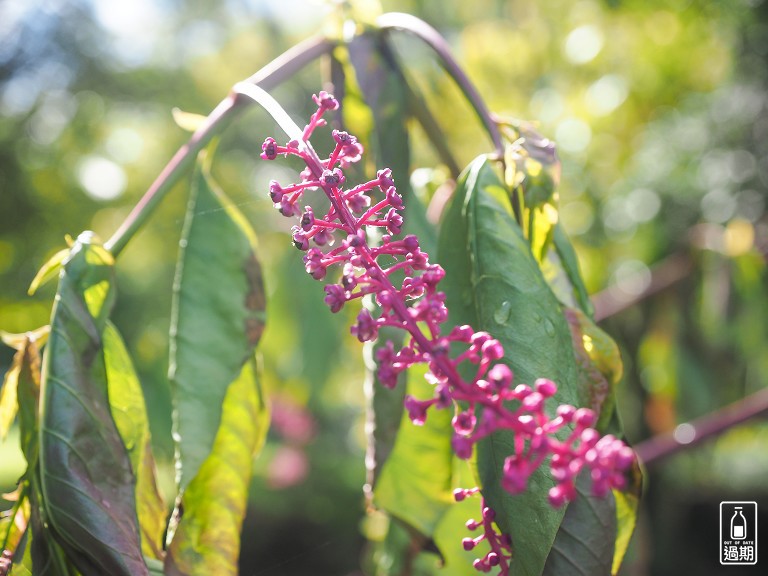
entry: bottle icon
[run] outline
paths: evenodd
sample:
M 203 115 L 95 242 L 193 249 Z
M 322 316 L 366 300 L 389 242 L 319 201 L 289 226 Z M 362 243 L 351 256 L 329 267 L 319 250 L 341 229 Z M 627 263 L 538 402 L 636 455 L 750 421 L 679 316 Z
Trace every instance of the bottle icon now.
M 735 507 L 735 512 L 731 519 L 731 529 L 730 531 L 731 539 L 736 540 L 746 539 L 747 535 L 746 524 L 746 520 L 741 511 L 742 507 Z

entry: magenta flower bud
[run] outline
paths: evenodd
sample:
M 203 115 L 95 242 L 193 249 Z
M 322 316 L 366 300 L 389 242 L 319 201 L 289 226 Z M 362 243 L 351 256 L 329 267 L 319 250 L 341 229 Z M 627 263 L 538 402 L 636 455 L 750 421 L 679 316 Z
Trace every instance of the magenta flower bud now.
M 409 234 L 404 237 L 402 241 L 404 247 L 408 252 L 413 253 L 419 251 L 419 243 L 418 239 L 415 235 Z
M 558 508 L 562 506 L 567 500 L 565 491 L 561 485 L 558 485 L 551 488 L 548 492 L 548 499 L 550 503 L 553 507 Z
M 419 401 L 410 395 L 406 395 L 404 401 L 404 405 L 412 422 L 417 425 L 422 425 L 425 423 L 427 416 L 427 410 L 432 403 L 428 401 Z
M 453 491 L 454 500 L 457 502 L 460 502 L 464 500 L 468 495 L 468 494 L 467 490 L 459 488 L 458 488 Z
M 495 364 L 489 371 L 487 376 L 490 383 L 494 385 L 498 389 L 506 388 L 511 385 L 513 378 L 513 372 L 509 367 L 503 364 Z
M 538 378 L 534 383 L 537 392 L 541 394 L 544 398 L 548 398 L 552 396 L 557 392 L 557 388 L 556 384 L 552 381 L 548 379 L 544 378 Z
M 482 348 L 483 344 L 487 341 L 491 339 L 491 337 L 487 332 L 483 331 L 479 331 L 472 334 L 471 341 L 472 345 L 478 348 Z
M 544 401 L 544 397 L 538 392 L 532 392 L 524 398 L 522 402 L 523 407 L 528 410 L 534 412 L 538 412 L 542 409 Z
M 324 183 L 329 186 L 334 187 L 338 186 L 343 180 L 342 179 L 341 172 L 337 170 L 332 171 L 330 170 L 324 170 L 321 176 L 320 180 Z
M 476 520 L 470 519 L 465 523 L 466 528 L 471 531 L 472 531 L 476 530 L 479 526 L 479 524 Z
M 449 340 L 463 342 L 470 342 L 474 334 L 474 330 L 468 325 L 464 325 L 460 326 L 457 326 L 452 329 L 448 337 Z
M 277 155 L 277 148 L 276 141 L 271 137 L 267 137 L 262 145 L 262 154 L 259 156 L 263 159 L 268 160 L 274 160 Z
M 326 228 L 322 228 L 317 231 L 313 237 L 314 242 L 319 246 L 329 245 L 333 245 L 334 241 L 333 234 L 330 229 Z
M 486 359 L 491 361 L 500 359 L 503 357 L 504 351 L 502 346 L 498 340 L 490 339 L 483 343 L 481 350 L 482 356 Z
M 593 426 L 596 420 L 596 416 L 592 410 L 585 408 L 579 408 L 574 415 L 574 420 L 578 426 L 586 428 Z
M 313 212 L 311 206 L 306 206 L 304 212 L 301 217 L 300 225 L 302 229 L 306 232 L 310 231 L 314 224 L 315 220 Z
M 423 282 L 429 286 L 433 288 L 444 278 L 445 274 L 445 270 L 441 266 L 436 264 L 433 264 L 428 266 L 426 270 L 421 277 Z
M 279 210 L 281 214 L 287 217 L 293 216 L 295 213 L 295 206 L 290 202 L 286 196 L 283 196 L 279 206 Z
M 378 184 L 382 191 L 385 191 L 394 186 L 394 181 L 391 175 L 391 168 L 385 168 L 378 171 L 377 174 Z
M 371 202 L 371 198 L 367 195 L 363 193 L 359 193 L 347 199 L 347 205 L 352 212 L 356 214 L 360 214 L 366 210 L 370 206 Z
M 462 540 L 462 543 L 464 550 L 469 551 L 473 550 L 475 548 L 476 544 L 475 540 L 471 538 L 467 537 Z
M 472 440 L 466 437 L 454 434 L 451 443 L 454 451 L 459 458 L 466 460 L 470 458 L 472 454 L 473 444 Z
M 559 405 L 555 413 L 562 418 L 566 423 L 570 423 L 573 419 L 576 411 L 575 407 L 568 405 Z
M 304 251 L 308 250 L 309 246 L 309 241 L 305 234 L 298 227 L 294 227 L 292 238 L 295 247 L 300 250 Z
M 529 474 L 527 470 L 526 462 L 513 455 L 506 458 L 503 466 L 502 483 L 503 488 L 512 494 L 517 494 L 525 491 Z
M 269 184 L 269 191 L 270 197 L 273 202 L 279 204 L 283 197 L 283 189 L 279 183 L 275 180 L 271 180 Z
M 305 269 L 311 276 L 317 280 L 322 280 L 326 275 L 326 267 L 322 262 L 323 254 L 318 248 L 311 248 L 304 257 Z
M 373 340 L 377 337 L 377 333 L 378 327 L 376 321 L 367 309 L 363 308 L 358 315 L 357 324 L 351 327 L 351 333 L 356 336 L 362 342 Z
M 585 428 L 581 433 L 580 438 L 583 443 L 588 446 L 592 446 L 596 444 L 600 438 L 599 433 L 595 430 L 591 428 Z
M 397 212 L 395 208 L 391 208 L 387 213 L 385 219 L 387 226 L 388 231 L 392 234 L 395 235 L 400 234 L 403 223 L 403 217 Z
M 495 552 L 491 552 L 486 556 L 486 560 L 489 566 L 493 567 L 499 565 L 500 561 L 500 559 L 497 553 Z
M 354 137 L 347 132 L 334 129 L 332 132 L 332 136 L 334 140 L 337 144 L 341 144 L 343 145 L 349 143 Z
M 326 294 L 324 301 L 330 308 L 333 313 L 339 312 L 346 301 L 346 295 L 343 286 L 336 284 L 331 284 L 324 287 Z
M 486 520 L 494 520 L 496 515 L 495 511 L 492 508 L 488 507 L 484 507 L 482 511 L 483 518 Z
M 391 186 L 385 190 L 386 200 L 388 201 L 389 205 L 398 210 L 401 210 L 403 207 L 403 202 L 402 197 L 396 190 L 395 186 Z
M 476 418 L 473 412 L 467 411 L 462 411 L 455 414 L 452 420 L 453 429 L 459 434 L 468 435 L 474 430 L 476 423 Z
M 320 91 L 318 95 L 313 95 L 312 98 L 320 110 L 336 110 L 339 106 L 338 101 L 330 94 L 325 91 Z
M 521 400 L 525 399 L 528 395 L 532 393 L 532 389 L 528 385 L 524 384 L 520 384 L 515 387 L 513 393 L 515 398 Z

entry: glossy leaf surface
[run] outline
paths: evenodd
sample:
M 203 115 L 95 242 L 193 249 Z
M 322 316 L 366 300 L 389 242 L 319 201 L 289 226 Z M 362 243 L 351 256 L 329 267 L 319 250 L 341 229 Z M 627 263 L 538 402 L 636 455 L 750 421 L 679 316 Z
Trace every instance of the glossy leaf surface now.
M 505 190 L 488 161 L 482 157 L 473 162 L 460 179 L 455 196 L 442 225 L 439 259 L 451 279 L 446 288 L 453 318 L 471 323 L 475 329 L 487 330 L 502 342 L 505 350 L 505 362 L 513 369 L 516 383 L 532 383 L 539 377 L 549 378 L 559 384 L 555 402 L 580 405 L 570 334 L 555 297 L 547 285 L 520 229 L 512 217 Z M 499 525 L 512 536 L 515 554 L 511 569 L 513 574 L 537 576 L 541 573 L 565 512 L 548 505 L 547 492 L 555 483 L 547 472 L 541 468 L 531 475 L 527 492 L 512 497 L 499 486 L 504 457 L 514 452 L 512 433 L 501 432 L 494 435 L 478 445 L 478 467 L 484 494 L 490 506 L 497 511 Z

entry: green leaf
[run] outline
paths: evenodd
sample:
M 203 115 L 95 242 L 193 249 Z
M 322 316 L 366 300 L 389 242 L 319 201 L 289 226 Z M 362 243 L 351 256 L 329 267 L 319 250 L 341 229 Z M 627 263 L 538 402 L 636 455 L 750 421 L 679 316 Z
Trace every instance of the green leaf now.
M 446 270 L 446 293 L 452 316 L 450 321 L 468 321 L 476 329 L 488 331 L 501 341 L 505 350 L 505 361 L 514 372 L 516 381 L 532 384 L 539 377 L 549 378 L 559 384 L 555 402 L 580 405 L 570 334 L 557 300 L 546 283 L 519 227 L 512 217 L 506 191 L 486 159 L 481 156 L 463 173 L 441 229 L 439 261 Z M 513 434 L 500 431 L 478 445 L 478 468 L 484 495 L 490 506 L 496 510 L 499 526 L 511 535 L 515 550 L 511 571 L 513 575 L 540 575 L 565 512 L 548 505 L 547 494 L 554 482 L 545 469 L 540 468 L 530 477 L 528 489 L 522 494 L 513 496 L 502 489 L 500 481 L 504 459 L 514 452 Z
M 413 527 L 426 536 L 431 537 L 441 517 L 454 501 L 452 494 L 453 482 L 453 453 L 451 445 L 452 428 L 451 421 L 453 415 L 451 411 L 431 409 L 423 426 L 414 425 L 404 410 L 394 447 L 383 468 L 374 492 L 374 502 L 379 507 Z M 418 399 L 429 399 L 434 393 L 434 387 L 424 379 L 426 366 L 413 366 L 408 371 L 407 392 Z
M 181 506 L 182 515 L 165 559 L 165 573 L 169 575 L 202 576 L 225 576 L 237 574 L 241 528 L 246 508 L 254 455 L 261 449 L 267 433 L 269 417 L 263 394 L 259 384 L 256 361 L 253 357 L 244 366 L 241 373 L 228 388 L 223 404 L 221 424 L 217 432 L 212 450 L 182 495 Z
M 117 329 L 108 321 L 103 334 L 104 357 L 108 384 L 108 392 L 111 411 L 121 437 L 125 444 L 136 480 L 135 492 L 142 547 L 142 551 L 145 557 L 159 559 L 163 557 L 163 538 L 166 527 L 167 510 L 157 488 L 155 463 L 151 447 L 151 437 L 143 393 L 129 354 Z
M 98 242 L 94 235 L 86 232 L 79 236 L 64 263 L 52 316 L 51 332 L 44 355 L 40 412 L 40 445 L 39 476 L 47 522 L 72 561 L 84 576 L 109 574 L 137 576 L 149 574 L 142 557 L 135 509 L 134 480 L 129 459 L 110 412 L 101 337 L 114 300 L 113 283 L 114 279 L 113 258 Z
M 594 496 L 591 492 L 591 481 L 587 473 L 583 471 L 574 483 L 579 496 L 569 505 L 545 565 L 543 576 L 579 575 L 586 576 L 610 576 L 613 563 L 615 542 L 617 526 L 616 503 L 611 493 L 603 497 Z
M 195 476 L 211 450 L 221 422 L 221 407 L 229 385 L 236 379 L 253 352 L 263 330 L 265 304 L 260 265 L 256 257 L 255 236 L 244 217 L 210 178 L 202 154 L 194 175 L 193 186 L 184 229 L 175 284 L 171 336 L 171 353 L 170 372 L 175 410 L 174 429 L 176 439 L 180 490 L 184 489 Z

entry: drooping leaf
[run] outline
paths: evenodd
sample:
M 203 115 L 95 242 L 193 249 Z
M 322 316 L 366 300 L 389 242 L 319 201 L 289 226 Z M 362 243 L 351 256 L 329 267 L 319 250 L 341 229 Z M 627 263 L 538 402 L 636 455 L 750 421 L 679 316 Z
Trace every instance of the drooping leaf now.
M 539 377 L 550 378 L 558 384 L 557 403 L 581 405 L 569 330 L 555 297 L 547 285 L 520 229 L 512 217 L 505 190 L 487 160 L 482 157 L 473 162 L 461 177 L 453 200 L 441 229 L 439 260 L 447 272 L 445 287 L 453 320 L 468 321 L 477 329 L 487 330 L 501 341 L 505 350 L 505 361 L 514 371 L 516 382 L 532 384 Z M 484 494 L 490 506 L 496 510 L 499 526 L 511 535 L 515 551 L 510 573 L 517 575 L 540 575 L 565 512 L 549 505 L 546 494 L 555 483 L 544 468 L 538 469 L 530 478 L 528 488 L 523 494 L 513 496 L 501 489 L 500 480 L 504 459 L 514 452 L 513 434 L 500 431 L 478 445 L 478 468 Z
M 407 81 L 400 68 L 385 34 L 377 30 L 372 30 L 354 37 L 348 44 L 349 56 L 358 85 L 373 116 L 374 126 L 372 137 L 373 151 L 377 169 L 389 167 L 392 171 L 398 191 L 404 197 L 404 232 L 415 234 L 419 237 L 421 248 L 431 254 L 437 240 L 434 227 L 427 222 L 425 205 L 413 193 L 410 183 L 410 141 L 407 124 L 409 95 Z
M 63 264 L 70 251 L 69 249 L 62 249 L 52 256 L 41 268 L 37 273 L 30 285 L 28 289 L 28 295 L 34 295 L 38 288 L 53 279 L 58 275 Z
M 143 393 L 129 354 L 121 337 L 115 326 L 108 322 L 103 334 L 103 344 L 111 412 L 120 435 L 125 444 L 136 480 L 135 488 L 137 511 L 141 536 L 142 551 L 145 557 L 159 559 L 163 557 L 162 547 L 167 515 L 166 508 L 157 488 L 155 463 L 151 447 L 151 439 Z
M 213 574 L 224 576 L 237 575 L 241 529 L 246 507 L 254 455 L 261 449 L 267 433 L 269 416 L 259 381 L 256 359 L 252 357 L 243 367 L 241 373 L 228 388 L 223 405 L 221 421 L 211 452 L 183 493 L 181 503 L 181 518 L 166 554 L 165 573 L 170 576 L 207 576 Z
M 114 301 L 114 260 L 91 232 L 79 235 L 64 263 L 52 316 L 51 331 L 44 356 L 41 386 L 39 480 L 47 520 L 70 559 L 84 576 L 93 574 L 136 575 L 148 574 L 142 557 L 135 510 L 134 481 L 129 459 L 109 409 L 105 368 L 102 353 L 102 334 Z
M 394 447 L 383 468 L 374 492 L 374 501 L 377 506 L 413 527 L 426 536 L 431 538 L 440 519 L 454 501 L 452 494 L 453 484 L 453 453 L 451 445 L 452 412 L 446 409 L 442 410 L 432 409 L 423 426 L 415 426 L 404 411 Z M 434 393 L 434 387 L 424 379 L 426 368 L 422 366 L 413 366 L 408 370 L 407 383 L 407 392 L 418 399 L 429 399 Z
M 187 486 L 208 456 L 221 423 L 221 407 L 229 385 L 235 380 L 251 357 L 263 330 L 265 304 L 261 269 L 255 253 L 255 236 L 244 217 L 210 178 L 207 168 L 200 161 L 193 178 L 193 188 L 186 217 L 174 290 L 174 301 L 171 334 L 171 355 L 170 372 L 175 410 L 174 421 L 179 473 L 178 481 L 181 491 Z
M 15 355 L 11 365 L 6 373 L 0 389 L 0 441 L 4 441 L 12 425 L 15 420 L 18 409 L 17 392 L 18 382 L 18 378 L 21 367 L 21 358 L 23 358 L 23 351 L 19 350 Z
M 617 527 L 616 503 L 611 492 L 602 498 L 591 494 L 591 481 L 585 471 L 577 479 L 575 484 L 578 496 L 568 507 L 545 565 L 543 576 L 559 576 L 563 575 L 586 576 L 609 576 L 612 570 Z
M 628 474 L 629 481 L 623 490 L 613 490 L 613 496 L 616 504 L 617 530 L 616 540 L 611 573 L 614 575 L 618 573 L 635 529 L 640 496 L 642 489 L 642 474 L 638 464 L 634 463 Z

